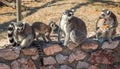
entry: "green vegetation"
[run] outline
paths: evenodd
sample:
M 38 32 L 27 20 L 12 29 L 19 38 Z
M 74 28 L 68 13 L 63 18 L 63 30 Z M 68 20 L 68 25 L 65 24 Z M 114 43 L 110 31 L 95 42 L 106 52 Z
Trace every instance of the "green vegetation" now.
M 88 2 L 92 4 L 94 1 L 95 0 L 88 0 Z

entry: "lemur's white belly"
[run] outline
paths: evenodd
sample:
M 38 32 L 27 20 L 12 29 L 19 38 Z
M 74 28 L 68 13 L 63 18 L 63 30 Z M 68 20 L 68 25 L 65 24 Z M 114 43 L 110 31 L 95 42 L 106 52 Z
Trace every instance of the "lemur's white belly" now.
M 66 23 L 68 22 L 62 19 L 60 25 L 61 29 L 65 32 L 66 32 Z
M 23 35 L 18 35 L 18 41 L 24 41 L 22 40 L 26 37 Z

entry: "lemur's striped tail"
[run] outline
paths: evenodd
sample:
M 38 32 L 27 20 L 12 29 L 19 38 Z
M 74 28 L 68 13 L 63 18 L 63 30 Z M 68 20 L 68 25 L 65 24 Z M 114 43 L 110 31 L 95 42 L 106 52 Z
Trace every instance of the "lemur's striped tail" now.
M 8 32 L 7 36 L 8 34 L 8 39 L 10 43 L 12 46 L 16 46 L 17 43 L 15 42 L 14 37 L 14 28 L 15 28 L 13 23 L 11 23 L 8 28 Z

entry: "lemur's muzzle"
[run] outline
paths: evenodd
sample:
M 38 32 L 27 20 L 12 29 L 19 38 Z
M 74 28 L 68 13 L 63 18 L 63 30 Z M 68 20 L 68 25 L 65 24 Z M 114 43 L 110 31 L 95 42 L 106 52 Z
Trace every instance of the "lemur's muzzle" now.
M 17 28 L 17 29 L 18 32 L 22 32 L 23 30 L 23 28 Z
M 103 19 L 105 16 L 105 14 L 101 14 L 101 17 L 100 15 L 99 19 Z

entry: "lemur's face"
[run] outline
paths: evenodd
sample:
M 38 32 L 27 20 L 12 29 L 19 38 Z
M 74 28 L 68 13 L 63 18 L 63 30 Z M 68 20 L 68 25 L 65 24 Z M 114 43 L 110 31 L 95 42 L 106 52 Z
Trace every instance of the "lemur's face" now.
M 57 27 L 55 22 L 52 20 L 51 22 L 50 20 L 49 26 L 53 29 L 55 29 Z
M 26 26 L 21 22 L 19 22 L 15 24 L 15 30 L 20 33 L 24 30 L 24 26 Z
M 111 13 L 112 12 L 106 9 L 104 10 L 102 10 L 101 13 L 100 17 L 98 18 L 102 19 L 106 19 L 110 17 Z
M 62 18 L 66 19 L 67 20 L 71 19 L 73 17 L 75 10 L 73 9 L 69 10 L 64 10 L 63 13 Z

